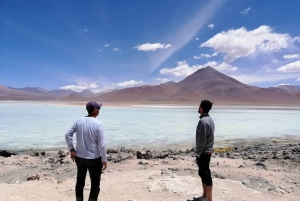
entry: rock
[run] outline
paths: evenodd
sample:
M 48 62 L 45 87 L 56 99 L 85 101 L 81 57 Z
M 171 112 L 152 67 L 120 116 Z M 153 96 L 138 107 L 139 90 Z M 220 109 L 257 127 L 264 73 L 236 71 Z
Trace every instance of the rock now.
M 39 180 L 40 179 L 40 175 L 38 174 L 31 174 L 33 175 L 30 175 L 27 177 L 27 181 L 34 180 Z
M 246 168 L 242 165 L 240 165 L 239 168 Z
M 5 157 L 11 157 L 13 155 L 17 155 L 15 153 L 5 150 L 0 150 L 0 156 Z
M 254 165 L 264 168 L 266 170 L 267 169 L 265 164 L 262 162 L 258 162 L 254 164 Z
M 41 151 L 40 154 L 43 156 L 45 156 L 45 151 Z
M 122 155 L 116 154 L 112 155 L 111 156 L 110 158 L 112 159 L 110 160 L 116 163 L 121 162 L 123 160 L 121 156 Z
M 107 154 L 114 153 L 118 153 L 118 151 L 114 149 L 110 148 L 107 149 Z
M 29 151 L 29 155 L 33 157 L 39 156 L 40 154 L 38 151 L 30 149 L 32 150 Z
M 152 155 L 150 151 L 146 151 L 145 156 L 144 154 L 144 159 L 151 159 L 152 157 Z
M 138 151 L 136 152 L 137 158 L 138 159 L 142 159 L 144 157 L 145 153 L 144 151 Z
M 48 160 L 49 163 L 54 163 L 55 159 L 51 157 L 49 157 Z
M 138 164 L 143 165 L 148 165 L 148 162 L 143 160 L 141 160 L 141 162 L 140 160 Z
M 248 186 L 250 185 L 250 181 L 248 180 L 243 180 L 241 181 L 243 185 Z
M 169 156 L 169 152 L 161 152 L 160 154 L 160 158 L 163 159 Z
M 66 153 L 64 151 L 60 150 L 58 152 L 59 157 L 62 158 L 66 157 Z
M 120 151 L 122 152 L 126 152 L 126 151 L 125 147 L 121 147 Z
M 179 169 L 177 168 L 169 168 L 167 169 L 173 172 L 179 171 Z

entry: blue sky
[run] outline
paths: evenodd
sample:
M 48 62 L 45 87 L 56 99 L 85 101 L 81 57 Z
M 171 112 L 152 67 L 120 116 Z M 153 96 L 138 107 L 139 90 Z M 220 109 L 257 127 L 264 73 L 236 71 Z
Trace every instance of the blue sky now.
M 164 0 L 158 0 L 146 1 L 134 0 L 129 1 L 117 0 L 102 1 L 98 0 L 47 1 L 25 0 L 0 0 L 0 84 L 13 87 L 42 87 L 46 89 L 57 89 L 61 88 L 79 91 L 87 88 L 96 92 L 107 89 L 127 87 L 149 84 L 157 84 L 168 81 L 179 81 L 199 69 L 209 65 L 223 73 L 248 84 L 263 87 L 268 87 L 284 84 L 300 85 L 300 2 L 294 1 L 268 0 L 264 1 L 248 0 L 176 0 L 172 1 Z

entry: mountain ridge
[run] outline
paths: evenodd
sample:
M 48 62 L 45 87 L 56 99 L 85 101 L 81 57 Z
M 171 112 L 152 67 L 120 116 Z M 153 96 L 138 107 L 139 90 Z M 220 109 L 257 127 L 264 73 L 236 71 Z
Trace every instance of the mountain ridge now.
M 76 101 L 88 101 L 92 99 L 97 101 L 113 103 L 124 102 L 133 102 L 142 103 L 146 102 L 157 103 L 168 103 L 172 102 L 181 103 L 198 102 L 203 99 L 209 99 L 218 102 L 242 102 L 272 104 L 300 104 L 300 92 L 284 89 L 281 87 L 262 88 L 254 86 L 247 85 L 208 66 L 197 71 L 178 82 L 171 81 L 157 85 L 145 85 L 122 89 L 117 89 L 109 90 L 105 92 L 95 93 L 87 89 L 80 92 L 75 92 L 61 89 L 57 90 L 45 90 L 39 87 L 27 87 L 18 89 L 7 87 L 0 85 L 0 100 L 41 100 Z

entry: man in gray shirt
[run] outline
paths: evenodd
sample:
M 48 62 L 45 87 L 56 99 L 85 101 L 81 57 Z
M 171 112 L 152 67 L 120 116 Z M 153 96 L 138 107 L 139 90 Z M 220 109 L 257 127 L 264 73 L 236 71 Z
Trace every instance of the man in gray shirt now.
M 88 170 L 90 175 L 91 183 L 90 193 L 88 201 L 97 201 L 100 190 L 101 171 L 107 169 L 107 161 L 105 141 L 104 128 L 102 123 L 98 120 L 96 118 L 99 114 L 100 109 L 102 105 L 93 101 L 86 104 L 86 108 L 88 112 L 88 116 L 82 117 L 76 120 L 73 124 L 69 130 L 65 135 L 66 142 L 68 146 L 72 160 L 76 162 L 77 168 L 77 181 L 75 190 L 76 196 L 76 201 L 83 201 L 83 189 L 84 189 L 87 170 Z M 73 134 L 76 133 L 76 150 L 74 149 L 73 142 Z
M 213 153 L 214 135 L 215 125 L 214 127 L 214 122 L 208 113 L 212 107 L 212 103 L 208 100 L 202 100 L 198 111 L 201 115 L 196 131 L 196 159 L 199 169 L 198 173 L 202 180 L 203 192 L 202 201 L 212 201 L 212 183 L 211 172 L 209 166 L 211 155 Z

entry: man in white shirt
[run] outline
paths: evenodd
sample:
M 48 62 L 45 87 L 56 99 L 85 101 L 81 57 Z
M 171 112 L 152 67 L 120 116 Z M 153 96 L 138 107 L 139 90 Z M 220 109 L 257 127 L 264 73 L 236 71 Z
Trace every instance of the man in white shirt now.
M 76 201 L 83 201 L 83 189 L 84 189 L 87 170 L 89 171 L 91 182 L 91 186 L 90 193 L 88 201 L 96 201 L 100 192 L 100 188 L 101 172 L 107 168 L 107 161 L 105 141 L 104 128 L 102 122 L 96 119 L 99 114 L 100 109 L 103 105 L 92 101 L 86 104 L 86 108 L 88 112 L 88 116 L 82 117 L 76 120 L 73 124 L 69 130 L 65 135 L 66 142 L 68 146 L 72 160 L 76 162 L 77 168 L 77 181 L 75 190 L 76 192 Z M 73 134 L 76 133 L 76 150 L 74 149 L 73 142 Z

